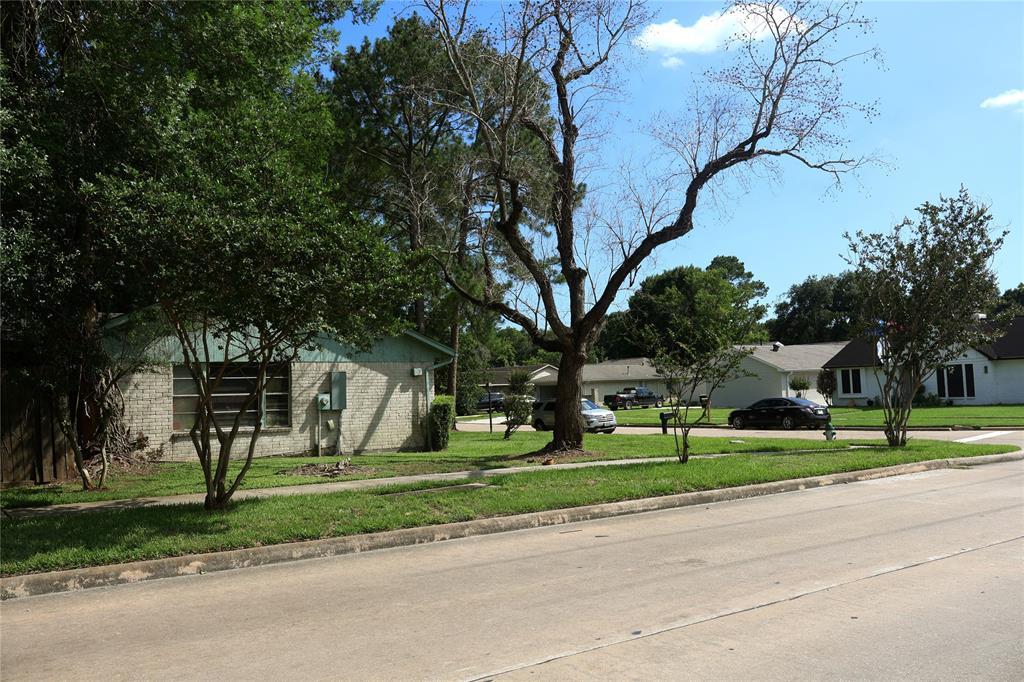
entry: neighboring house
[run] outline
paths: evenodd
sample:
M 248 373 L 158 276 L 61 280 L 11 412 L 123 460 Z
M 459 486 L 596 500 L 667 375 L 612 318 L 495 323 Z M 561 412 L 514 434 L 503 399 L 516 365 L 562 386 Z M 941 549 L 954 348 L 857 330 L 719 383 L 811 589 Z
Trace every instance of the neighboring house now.
M 495 392 L 508 393 L 509 377 L 515 371 L 525 372 L 528 376 L 530 382 L 534 387 L 535 399 L 542 400 L 554 398 L 556 394 L 557 374 L 557 368 L 549 364 L 516 366 L 493 368 L 488 371 L 489 384 L 485 382 L 479 385 L 483 388 Z
M 741 361 L 740 369 L 745 375 L 722 383 L 711 398 L 715 407 L 746 407 L 763 398 L 780 397 L 796 397 L 796 392 L 789 388 L 790 380 L 799 377 L 806 379 L 811 388 L 801 394 L 809 400 L 824 404 L 824 399 L 817 390 L 817 376 L 824 364 L 845 346 L 844 342 L 784 345 L 777 342 L 752 346 L 743 346 L 753 352 Z
M 604 395 L 620 391 L 624 388 L 639 386 L 646 387 L 657 393 L 665 393 L 665 383 L 656 373 L 648 358 L 629 358 L 588 364 L 584 366 L 582 374 L 582 396 L 600 404 Z M 507 392 L 509 374 L 514 371 L 526 371 L 535 388 L 535 395 L 538 401 L 555 398 L 558 376 L 558 368 L 552 365 L 519 366 L 494 368 L 489 370 L 490 391 Z M 481 388 L 487 388 L 487 383 L 480 383 Z
M 931 375 L 924 383 L 924 392 L 957 404 L 1024 404 L 1024 316 L 1017 316 L 1012 321 L 1005 334 L 990 345 L 967 349 L 962 355 Z M 865 339 L 855 339 L 847 344 L 823 366 L 836 372 L 837 390 L 833 400 L 836 405 L 862 405 L 879 403 L 881 379 L 875 344 Z
M 401 335 L 376 341 L 368 352 L 360 352 L 327 338 L 319 338 L 320 348 L 300 352 L 299 359 L 280 367 L 281 377 L 273 379 L 264 394 L 264 425 L 256 445 L 256 456 L 309 453 L 343 453 L 392 449 L 415 450 L 426 448 L 425 420 L 433 394 L 434 371 L 452 361 L 455 354 L 451 348 L 410 330 Z M 152 371 L 131 375 L 122 382 L 128 424 L 133 433 L 145 434 L 150 448 L 157 450 L 162 458 L 184 460 L 196 457 L 188 432 L 195 417 L 195 385 L 172 344 L 168 356 Z M 247 394 L 254 377 L 245 364 L 238 364 L 215 398 L 215 409 L 222 409 L 227 417 L 238 409 L 239 392 Z M 240 431 L 234 451 L 238 457 L 244 456 L 252 423 Z M 318 405 L 319 394 L 332 394 L 328 408 L 322 411 Z
M 617 393 L 628 387 L 645 387 L 657 394 L 667 395 L 666 383 L 657 373 L 650 359 L 640 357 L 605 361 L 585 365 L 582 372 L 583 396 L 600 405 L 605 395 Z

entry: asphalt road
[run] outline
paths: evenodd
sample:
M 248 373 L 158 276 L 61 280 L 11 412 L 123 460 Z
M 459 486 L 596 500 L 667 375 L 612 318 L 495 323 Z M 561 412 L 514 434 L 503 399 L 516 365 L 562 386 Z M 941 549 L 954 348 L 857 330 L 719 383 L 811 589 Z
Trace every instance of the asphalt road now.
M 908 434 L 911 439 L 923 439 L 989 443 L 1008 443 L 1024 447 L 1024 429 L 952 430 L 911 430 Z M 800 429 L 789 431 L 777 429 L 745 429 L 740 431 L 730 428 L 714 428 L 700 427 L 692 430 L 690 435 L 710 437 L 752 438 L 757 437 L 794 438 L 813 440 L 824 440 L 821 430 Z M 884 434 L 879 430 L 844 430 L 837 431 L 837 439 L 845 440 L 884 439 Z M 647 427 L 639 426 L 620 426 L 613 435 L 628 434 L 648 435 L 661 433 L 660 426 Z M 488 423 L 472 422 L 458 423 L 458 430 L 480 432 L 489 430 Z M 495 422 L 495 432 L 502 432 L 503 428 Z M 522 431 L 533 431 L 532 427 L 523 426 Z
M 45 679 L 645 679 L 1022 679 L 1024 662 L 1024 462 L 947 470 L 772 496 L 355 555 L 10 601 L 0 606 L 0 675 L 4 680 Z

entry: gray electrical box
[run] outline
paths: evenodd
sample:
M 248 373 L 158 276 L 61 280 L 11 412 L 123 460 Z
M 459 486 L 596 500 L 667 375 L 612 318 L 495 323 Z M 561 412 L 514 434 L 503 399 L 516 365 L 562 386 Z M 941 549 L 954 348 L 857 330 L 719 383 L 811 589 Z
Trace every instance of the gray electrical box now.
M 330 372 L 330 384 L 331 410 L 343 410 L 347 408 L 347 376 L 346 372 Z
M 331 409 L 331 395 L 327 393 L 319 393 L 317 399 L 317 409 L 320 411 L 326 411 Z

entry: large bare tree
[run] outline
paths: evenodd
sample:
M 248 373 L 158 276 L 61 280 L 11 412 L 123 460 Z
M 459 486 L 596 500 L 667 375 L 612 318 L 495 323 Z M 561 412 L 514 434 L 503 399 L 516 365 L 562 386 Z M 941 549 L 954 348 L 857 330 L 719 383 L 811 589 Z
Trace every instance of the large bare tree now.
M 538 347 L 560 353 L 556 421 L 550 450 L 580 449 L 584 430 L 579 412 L 582 369 L 620 288 L 633 284 L 639 267 L 657 248 L 691 232 L 700 196 L 730 175 L 751 178 L 754 165 L 789 161 L 839 178 L 864 162 L 842 151 L 845 142 L 837 132 L 849 112 L 870 113 L 870 108 L 845 101 L 841 93 L 840 66 L 849 59 L 873 57 L 874 50 L 840 52 L 844 37 L 871 27 L 852 2 L 735 3 L 728 11 L 742 16 L 741 29 L 729 42 L 734 59 L 728 67 L 706 74 L 680 120 L 660 128 L 659 140 L 679 165 L 658 183 L 644 184 L 630 173 L 606 211 L 595 195 L 584 201 L 585 163 L 591 152 L 608 152 L 599 135 L 606 104 L 615 91 L 621 56 L 649 15 L 641 0 L 524 0 L 503 7 L 495 27 L 485 31 L 497 64 L 466 46 L 483 31 L 473 24 L 469 1 L 425 0 L 440 33 L 466 113 L 477 121 L 479 160 L 473 170 L 493 186 L 488 218 L 477 221 L 480 246 L 500 241 L 508 258 L 482 258 L 485 286 L 472 286 L 452 267 L 447 269 L 448 284 L 473 303 L 494 310 L 526 331 Z M 538 143 L 545 152 L 548 173 L 528 175 L 515 163 L 519 146 Z M 524 275 L 529 288 L 507 286 L 502 267 Z M 543 211 L 529 211 L 539 196 L 547 202 Z M 547 229 L 538 231 L 528 218 L 544 221 Z

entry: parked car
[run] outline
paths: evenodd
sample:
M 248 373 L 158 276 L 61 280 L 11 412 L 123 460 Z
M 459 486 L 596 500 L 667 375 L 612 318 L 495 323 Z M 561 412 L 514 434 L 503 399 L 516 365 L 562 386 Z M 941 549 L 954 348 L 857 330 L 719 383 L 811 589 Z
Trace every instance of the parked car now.
M 661 407 L 664 401 L 663 396 L 656 394 L 644 387 L 628 387 L 615 394 L 605 395 L 603 399 L 604 404 L 614 411 L 620 408 L 625 409 L 630 409 L 633 407 Z
M 617 424 L 615 416 L 610 410 L 602 408 L 588 399 L 581 399 L 581 411 L 584 421 L 585 429 L 589 432 L 611 433 L 615 431 Z M 547 400 L 534 403 L 534 409 L 532 417 L 532 425 L 538 431 L 548 430 L 555 425 L 555 400 Z
M 491 393 L 486 393 L 478 400 L 477 409 L 481 411 L 502 411 L 504 408 L 504 394 L 499 392 L 493 392 Z
M 787 430 L 799 427 L 824 427 L 831 419 L 828 408 L 802 398 L 790 398 L 780 397 L 761 400 L 746 408 L 732 411 L 728 417 L 728 424 L 739 430 L 747 427 L 780 427 Z

